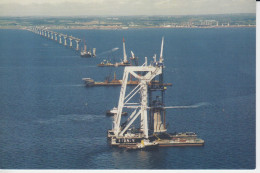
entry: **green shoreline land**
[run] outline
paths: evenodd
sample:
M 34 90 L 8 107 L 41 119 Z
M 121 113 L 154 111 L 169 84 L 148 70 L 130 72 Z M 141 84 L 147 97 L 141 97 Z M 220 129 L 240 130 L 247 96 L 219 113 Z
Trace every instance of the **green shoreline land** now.
M 143 28 L 215 28 L 238 27 L 256 27 L 256 13 L 251 13 L 249 14 L 230 14 L 208 15 L 197 15 L 175 16 L 92 16 L 70 17 L 0 17 L 0 29 L 23 29 L 27 27 L 34 26 L 38 26 L 45 27 L 49 29 L 120 29 Z

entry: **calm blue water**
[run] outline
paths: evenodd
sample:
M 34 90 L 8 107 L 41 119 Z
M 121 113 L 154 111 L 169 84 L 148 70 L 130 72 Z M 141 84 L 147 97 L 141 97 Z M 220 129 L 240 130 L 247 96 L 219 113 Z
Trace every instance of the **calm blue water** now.
M 0 168 L 25 169 L 168 169 L 255 169 L 255 92 L 255 28 L 221 28 L 219 29 L 147 29 L 125 30 L 63 30 L 62 32 L 86 39 L 88 46 L 97 48 L 98 59 L 88 59 L 80 58 L 76 52 L 57 43 L 30 32 L 21 30 L 0 30 L 0 164 Z M 168 109 L 167 114 L 168 132 L 174 132 L 191 131 L 196 132 L 206 142 L 204 147 L 159 148 L 153 151 L 127 151 L 110 147 L 106 140 L 106 131 L 111 128 L 112 118 L 105 116 L 105 111 L 117 105 L 120 87 L 100 87 L 86 88 L 81 78 L 90 77 L 98 81 L 103 81 L 106 75 L 116 71 L 119 79 L 122 75 L 123 68 L 99 68 L 95 66 L 105 58 L 115 61 L 122 59 L 122 37 L 125 37 L 128 57 L 131 50 L 139 57 L 142 64 L 146 55 L 151 62 L 153 54 L 159 54 L 162 35 L 165 36 L 165 80 L 174 84 L 166 92 L 166 102 L 167 106 L 201 104 L 205 106 L 192 109 Z M 108 51 L 116 47 L 120 49 L 112 53 Z

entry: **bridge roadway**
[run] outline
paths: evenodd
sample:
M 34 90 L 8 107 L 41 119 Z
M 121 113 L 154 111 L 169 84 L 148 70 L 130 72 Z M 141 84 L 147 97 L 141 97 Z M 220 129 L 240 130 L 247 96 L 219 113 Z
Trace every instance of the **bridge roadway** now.
M 59 43 L 65 45 L 63 46 L 67 46 L 67 40 L 68 38 L 70 42 L 69 43 L 69 47 L 72 48 L 73 46 L 73 39 L 76 43 L 76 49 L 78 52 L 79 48 L 79 44 L 81 41 L 81 39 L 71 36 L 66 35 L 68 34 L 63 34 L 58 32 L 52 31 L 45 28 L 37 27 L 30 27 L 32 28 L 28 28 L 26 29 L 42 36 L 58 42 L 58 36 L 59 38 Z

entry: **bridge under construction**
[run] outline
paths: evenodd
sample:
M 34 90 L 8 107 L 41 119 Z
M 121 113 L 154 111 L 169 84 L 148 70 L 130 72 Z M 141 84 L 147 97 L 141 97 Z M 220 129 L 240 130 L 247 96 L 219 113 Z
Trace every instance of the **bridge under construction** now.
M 53 31 L 50 30 L 43 27 L 39 27 L 35 26 L 37 27 L 26 28 L 26 30 L 33 32 L 47 38 L 55 41 L 60 43 L 61 44 L 65 45 L 63 46 L 68 46 L 67 42 L 69 39 L 69 47 L 72 48 L 73 48 L 73 41 L 75 41 L 76 46 L 75 50 L 79 51 L 79 44 L 81 41 L 82 40 L 78 38 L 73 36 L 69 36 L 66 34 L 61 33 Z

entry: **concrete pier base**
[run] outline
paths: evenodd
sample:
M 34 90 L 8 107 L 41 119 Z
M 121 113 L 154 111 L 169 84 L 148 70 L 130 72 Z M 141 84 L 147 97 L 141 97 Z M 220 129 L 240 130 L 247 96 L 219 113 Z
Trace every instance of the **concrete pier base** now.
M 67 37 L 64 37 L 64 46 L 67 46 L 67 39 L 66 41 Z
M 60 34 L 59 37 L 59 43 L 62 44 L 62 39 Z
M 79 48 L 79 42 L 80 41 L 76 40 L 76 49 L 78 52 Z

